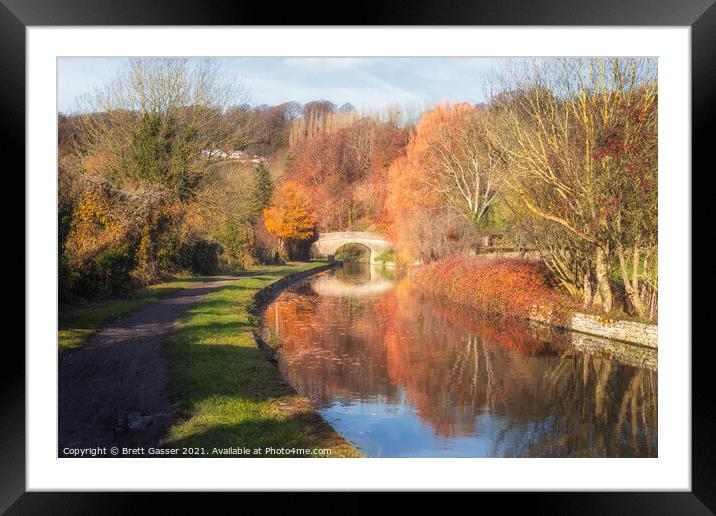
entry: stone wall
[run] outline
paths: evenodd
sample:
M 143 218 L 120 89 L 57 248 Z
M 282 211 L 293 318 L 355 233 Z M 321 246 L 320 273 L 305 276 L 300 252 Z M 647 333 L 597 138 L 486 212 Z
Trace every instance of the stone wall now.
M 573 313 L 570 318 L 548 313 L 537 307 L 529 318 L 535 321 L 548 324 L 581 333 L 644 346 L 656 349 L 658 345 L 658 326 L 631 321 L 614 320 L 604 316 L 581 313 Z M 519 258 L 542 259 L 536 250 L 530 250 L 523 252 L 506 248 L 487 248 L 479 250 L 478 255 L 505 258 Z
M 621 363 L 654 371 L 658 371 L 658 350 L 654 347 L 637 346 L 624 344 L 625 343 L 576 332 L 570 332 L 572 346 L 579 351 L 594 354 L 606 355 L 611 359 Z
M 254 296 L 254 303 L 253 312 L 258 313 L 280 293 L 284 288 L 305 278 L 333 268 L 339 265 L 339 261 L 290 274 L 280 279 L 258 291 Z
M 475 256 L 499 258 L 519 259 L 540 260 L 541 256 L 537 250 L 529 250 L 523 251 L 510 248 L 492 248 L 488 247 L 486 248 L 480 248 L 476 251 L 469 252 L 470 256 Z
M 535 321 L 530 321 L 529 328 L 533 335 L 542 341 L 552 343 L 558 346 L 563 346 L 594 355 L 605 356 L 620 363 L 656 371 L 658 367 L 658 349 L 610 339 L 557 327 L 553 325 Z
M 654 349 L 658 348 L 658 325 L 611 319 L 605 316 L 580 313 L 576 313 L 566 316 L 560 316 L 536 308 L 529 317 L 532 320 L 556 326 L 581 333 L 644 346 Z

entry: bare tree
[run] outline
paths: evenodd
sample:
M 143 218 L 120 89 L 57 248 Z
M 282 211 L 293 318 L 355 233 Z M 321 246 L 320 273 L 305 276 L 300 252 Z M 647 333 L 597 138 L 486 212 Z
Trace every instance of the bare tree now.
M 237 110 L 227 111 L 227 107 L 240 105 L 245 92 L 241 84 L 221 77 L 218 62 L 211 60 L 194 61 L 172 58 L 138 58 L 129 60 L 114 81 L 84 98 L 82 113 L 79 117 L 82 154 L 88 162 L 86 168 L 118 184 L 137 181 L 137 163 L 150 158 L 154 161 L 152 165 L 159 170 L 157 179 L 172 177 L 167 186 L 178 188 L 177 194 L 184 195 L 190 193 L 181 190 L 197 186 L 208 169 L 206 165 L 221 158 L 221 150 L 234 145 L 237 140 L 243 139 L 246 128 Z
M 492 146 L 499 150 L 508 171 L 507 182 L 516 205 L 531 216 L 563 230 L 556 233 L 576 242 L 566 246 L 552 245 L 553 251 L 546 251 L 555 259 L 569 247 L 590 250 L 589 266 L 567 264 L 568 270 L 582 269 L 584 278 L 575 280 L 575 285 L 591 286 L 592 276 L 597 284 L 590 302 L 608 311 L 612 309 L 613 298 L 610 280 L 611 259 L 615 251 L 621 257 L 627 241 L 631 249 L 638 248 L 643 234 L 655 232 L 656 159 L 656 102 L 657 90 L 655 61 L 650 59 L 535 59 L 522 68 L 505 72 L 501 77 L 502 93 L 493 97 L 491 108 L 494 123 L 489 127 Z M 644 313 L 632 280 L 622 265 L 625 286 L 636 312 Z
M 452 106 L 440 106 L 423 116 L 417 127 L 415 136 L 408 149 L 408 155 L 417 166 L 420 172 L 420 176 L 427 186 L 439 196 L 445 207 L 464 217 L 466 221 L 477 227 L 496 199 L 502 168 L 502 163 L 487 138 L 486 126 L 483 113 L 473 106 L 464 103 Z

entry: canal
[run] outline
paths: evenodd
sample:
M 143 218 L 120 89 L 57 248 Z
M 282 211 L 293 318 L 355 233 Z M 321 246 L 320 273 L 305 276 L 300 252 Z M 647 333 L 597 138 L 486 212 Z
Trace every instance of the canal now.
M 279 348 L 279 367 L 289 381 L 339 433 L 370 457 L 657 457 L 657 351 L 588 338 L 520 320 L 483 317 L 421 291 L 407 276 L 363 264 L 345 263 L 343 267 L 314 276 L 286 288 L 263 313 L 263 338 Z

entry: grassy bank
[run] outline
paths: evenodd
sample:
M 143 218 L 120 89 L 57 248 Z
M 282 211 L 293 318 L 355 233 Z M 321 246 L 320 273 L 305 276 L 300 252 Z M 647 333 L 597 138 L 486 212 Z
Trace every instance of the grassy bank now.
M 172 383 L 179 420 L 170 430 L 163 444 L 172 447 L 199 447 L 211 454 L 214 448 L 246 447 L 263 450 L 255 455 L 274 456 L 264 450 L 268 447 L 288 449 L 331 449 L 330 457 L 359 456 L 358 452 L 317 415 L 306 399 L 299 395 L 290 387 L 276 367 L 269 363 L 256 346 L 252 333 L 258 321 L 251 314 L 253 296 L 258 290 L 287 275 L 325 264 L 319 261 L 308 264 L 262 267 L 263 274 L 243 278 L 211 293 L 180 318 L 168 344 Z
M 125 298 L 116 299 L 100 302 L 60 308 L 58 320 L 58 346 L 60 354 L 69 350 L 81 347 L 84 342 L 99 328 L 120 317 L 131 313 L 151 304 L 172 293 L 188 287 L 193 283 L 199 281 L 207 281 L 207 277 L 189 277 L 165 282 L 139 289 Z

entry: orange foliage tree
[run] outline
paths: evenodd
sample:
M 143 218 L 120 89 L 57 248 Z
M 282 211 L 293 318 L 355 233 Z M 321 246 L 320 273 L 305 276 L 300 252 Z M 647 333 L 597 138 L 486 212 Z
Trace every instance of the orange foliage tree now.
M 485 114 L 477 107 L 468 104 L 440 105 L 422 116 L 407 146 L 406 156 L 393 162 L 387 173 L 386 219 L 390 234 L 397 243 L 400 256 L 407 260 L 432 261 L 445 255 L 464 251 L 475 243 L 478 230 L 496 200 L 502 172 L 499 160 L 487 139 Z
M 476 106 L 464 104 L 442 105 L 423 115 L 409 144 L 407 151 L 411 161 L 419 172 L 416 177 L 422 185 L 436 193 L 442 206 L 464 217 L 468 223 L 475 225 L 479 223 L 495 200 L 499 183 L 500 169 L 498 157 L 489 145 L 485 129 L 484 116 Z
M 346 121 L 347 125 L 309 135 L 295 143 L 292 149 L 293 159 L 288 169 L 289 177 L 305 187 L 310 196 L 317 214 L 319 229 L 323 231 L 354 229 L 365 229 L 375 225 L 381 218 L 384 209 L 386 192 L 386 171 L 391 161 L 403 153 L 406 140 L 406 130 L 391 124 L 368 118 L 358 118 L 353 114 Z
M 288 258 L 289 250 L 287 244 L 291 242 L 307 241 L 314 236 L 317 216 L 312 207 L 310 198 L 303 187 L 294 181 L 287 181 L 277 189 L 272 206 L 263 211 L 265 226 L 270 233 L 277 237 L 279 244 L 279 251 L 282 257 Z

